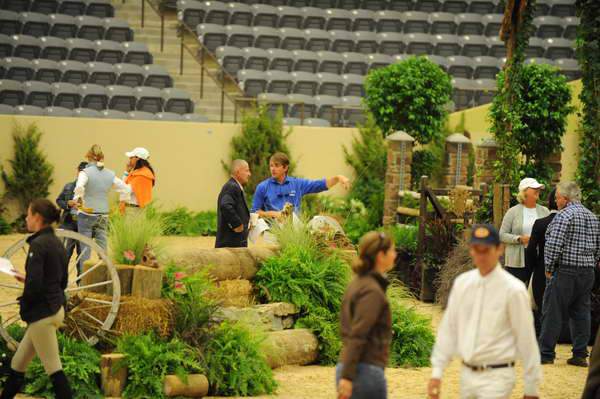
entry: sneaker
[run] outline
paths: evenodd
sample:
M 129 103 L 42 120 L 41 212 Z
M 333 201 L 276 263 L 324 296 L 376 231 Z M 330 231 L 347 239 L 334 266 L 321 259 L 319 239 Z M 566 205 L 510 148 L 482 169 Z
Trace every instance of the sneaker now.
M 577 357 L 573 357 L 567 360 L 567 364 L 574 366 L 581 367 L 588 367 L 588 364 L 586 358 Z
M 554 364 L 554 360 L 552 359 L 542 359 L 541 362 L 542 365 L 547 365 Z

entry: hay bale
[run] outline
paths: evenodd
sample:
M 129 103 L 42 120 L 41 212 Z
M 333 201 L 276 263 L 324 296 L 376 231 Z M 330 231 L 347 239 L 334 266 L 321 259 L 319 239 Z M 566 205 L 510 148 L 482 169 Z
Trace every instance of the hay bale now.
M 210 298 L 218 302 L 221 307 L 247 307 L 254 304 L 254 292 L 252 284 L 248 280 L 240 279 L 236 279 L 234 280 L 225 280 L 216 282 L 215 287 L 209 295 Z
M 318 355 L 318 341 L 315 335 L 309 329 L 293 329 L 289 330 L 285 330 L 268 333 L 265 343 L 264 349 L 268 364 L 273 368 L 277 368 L 286 365 L 306 365 L 314 363 L 317 359 Z
M 435 285 L 437 286 L 436 301 L 439 304 L 445 309 L 446 307 L 452 286 L 456 277 L 464 272 L 471 270 L 474 266 L 469 254 L 469 247 L 467 241 L 461 240 L 450 253 L 445 263 L 439 272 L 435 281 Z

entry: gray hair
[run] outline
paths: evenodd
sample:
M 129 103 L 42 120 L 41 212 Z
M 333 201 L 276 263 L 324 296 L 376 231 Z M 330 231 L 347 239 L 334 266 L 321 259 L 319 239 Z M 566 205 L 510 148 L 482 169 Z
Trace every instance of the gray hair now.
M 242 167 L 248 166 L 248 162 L 242 159 L 236 159 L 234 160 L 233 160 L 230 166 L 230 173 L 233 174 L 234 174 Z
M 566 198 L 570 201 L 580 202 L 581 198 L 581 191 L 579 187 L 575 182 L 571 181 L 563 182 L 557 185 L 557 189 L 560 195 Z

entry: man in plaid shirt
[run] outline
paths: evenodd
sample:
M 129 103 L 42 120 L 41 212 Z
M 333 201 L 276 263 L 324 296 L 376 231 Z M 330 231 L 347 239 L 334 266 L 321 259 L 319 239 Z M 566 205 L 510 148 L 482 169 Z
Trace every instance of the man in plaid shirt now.
M 542 311 L 542 330 L 539 338 L 542 364 L 550 364 L 554 362 L 556 344 L 562 329 L 563 315 L 569 315 L 573 350 L 573 357 L 566 362 L 575 366 L 587 367 L 587 345 L 590 337 L 591 311 L 591 293 L 594 283 L 594 270 L 600 260 L 600 222 L 597 217 L 580 203 L 581 193 L 576 184 L 572 182 L 558 184 L 556 195 L 557 204 L 560 211 L 550 224 L 546 233 L 545 253 L 544 257 L 547 279 L 547 286 L 544 296 Z

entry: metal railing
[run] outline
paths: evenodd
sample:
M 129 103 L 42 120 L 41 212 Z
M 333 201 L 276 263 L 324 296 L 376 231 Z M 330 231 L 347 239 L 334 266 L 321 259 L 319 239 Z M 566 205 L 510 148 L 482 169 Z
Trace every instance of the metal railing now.
M 143 29 L 145 26 L 145 6 L 147 2 L 150 8 L 154 11 L 156 15 L 160 17 L 161 25 L 160 32 L 161 30 L 160 37 L 160 51 L 163 52 L 164 50 L 164 13 L 162 12 L 160 4 L 156 4 L 150 0 L 141 0 L 141 28 Z M 122 1 L 125 3 L 125 0 Z

